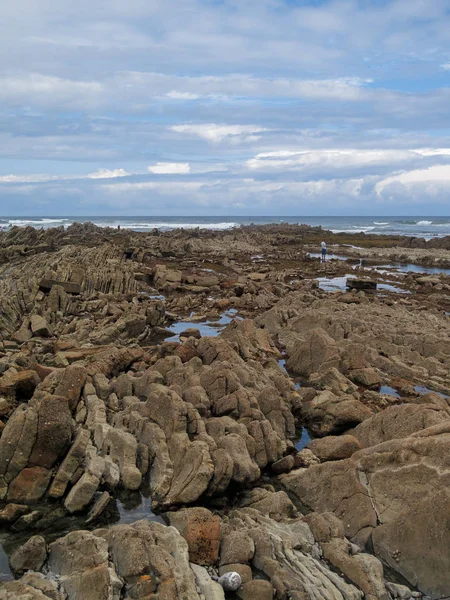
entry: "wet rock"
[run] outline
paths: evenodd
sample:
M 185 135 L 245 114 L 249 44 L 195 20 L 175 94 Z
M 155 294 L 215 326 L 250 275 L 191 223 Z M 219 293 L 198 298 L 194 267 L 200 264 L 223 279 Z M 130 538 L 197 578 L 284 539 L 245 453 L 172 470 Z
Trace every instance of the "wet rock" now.
M 17 574 L 21 574 L 27 571 L 37 571 L 41 569 L 47 557 L 47 548 L 45 540 L 42 536 L 32 536 L 26 543 L 15 550 L 11 556 L 10 561 L 11 569 Z
M 286 473 L 293 469 L 295 465 L 295 460 L 293 455 L 289 455 L 279 460 L 272 464 L 272 468 L 273 472 L 277 474 Z
M 347 288 L 357 290 L 377 290 L 377 282 L 369 279 L 355 278 L 347 278 L 346 285 Z
M 90 510 L 86 520 L 86 525 L 98 519 L 101 515 L 111 500 L 110 494 L 106 491 L 99 496 Z
M 192 337 L 198 339 L 200 339 L 201 335 L 200 331 L 196 328 L 187 328 L 186 330 L 182 331 L 179 335 L 180 338 L 187 338 Z
M 9 503 L 0 511 L 0 525 L 7 526 L 12 524 L 23 515 L 30 511 L 28 506 L 19 504 Z

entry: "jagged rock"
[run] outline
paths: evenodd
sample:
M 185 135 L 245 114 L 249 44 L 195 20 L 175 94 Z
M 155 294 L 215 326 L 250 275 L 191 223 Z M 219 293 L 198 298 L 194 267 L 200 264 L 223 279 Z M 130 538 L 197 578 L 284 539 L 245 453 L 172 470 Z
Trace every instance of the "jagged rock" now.
M 447 490 L 449 474 L 445 457 L 450 440 L 449 425 L 448 421 L 400 439 L 394 439 L 356 452 L 351 458 L 339 461 L 328 462 L 281 476 L 282 484 L 309 507 L 320 512 L 331 511 L 343 521 L 346 535 L 350 537 L 358 536 L 359 532 L 371 533 L 376 555 L 431 598 L 437 598 L 448 595 L 450 580 L 445 564 L 445 548 L 449 537 L 442 534 L 442 524 L 449 520 Z M 423 544 L 427 544 L 427 561 L 423 560 Z M 406 507 L 404 500 L 405 496 L 409 499 Z M 412 515 L 417 514 L 423 515 L 419 519 Z
M 38 315 L 32 315 L 30 321 L 31 330 L 34 336 L 41 337 L 52 337 L 53 333 L 49 325 L 46 320 L 42 317 Z
M 32 536 L 26 543 L 15 550 L 10 558 L 10 565 L 13 571 L 17 574 L 21 574 L 27 571 L 37 571 L 41 569 L 47 557 L 47 548 L 45 540 L 42 536 Z
M 319 328 L 306 332 L 304 340 L 298 339 L 288 350 L 289 357 L 286 363 L 287 368 L 294 373 L 304 377 L 308 377 L 313 373 L 325 371 L 333 367 L 339 367 L 340 359 L 338 348 L 335 341 L 323 330 Z
M 416 432 L 427 428 L 450 420 L 450 411 L 437 409 L 431 406 L 405 404 L 403 405 L 391 406 L 361 423 L 351 432 L 353 436 L 357 438 L 362 446 L 366 448 L 396 438 L 404 438 Z
M 67 398 L 60 396 L 45 395 L 39 402 L 38 407 L 38 415 L 37 436 L 29 460 L 29 464 L 43 467 L 50 469 L 68 447 L 70 443 L 72 435 L 72 420 Z
M 381 377 L 378 374 L 374 369 L 370 368 L 363 368 L 350 371 L 349 376 L 351 380 L 370 389 L 374 389 L 379 387 L 382 381 Z
M 63 496 L 66 490 L 67 485 L 77 470 L 82 464 L 85 458 L 86 450 L 89 440 L 89 432 L 85 429 L 80 429 L 77 434 L 71 447 L 65 458 L 59 468 L 52 482 L 49 492 L 49 496 L 53 498 L 58 498 Z
M 31 398 L 36 388 L 40 383 L 40 379 L 35 370 L 25 370 L 24 371 L 14 372 L 6 372 L 0 379 L 0 394 L 10 398 L 27 399 Z
M 316 435 L 320 436 L 339 433 L 357 425 L 372 416 L 372 411 L 354 397 L 349 395 L 335 396 L 331 391 L 324 391 L 317 395 L 310 401 L 304 402 L 301 407 L 301 414 L 307 428 Z
M 50 544 L 48 565 L 51 571 L 60 575 L 60 581 L 70 600 L 81 598 L 85 600 L 97 600 L 102 597 L 113 598 L 118 596 L 122 588 L 122 584 L 113 569 L 108 566 L 108 544 L 106 540 L 86 531 L 74 531 Z

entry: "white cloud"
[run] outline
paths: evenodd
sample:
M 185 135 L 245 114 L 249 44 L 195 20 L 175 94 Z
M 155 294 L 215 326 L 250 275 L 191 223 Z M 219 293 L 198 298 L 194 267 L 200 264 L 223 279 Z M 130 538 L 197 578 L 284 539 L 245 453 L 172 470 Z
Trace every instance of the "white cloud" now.
M 148 166 L 148 171 L 155 174 L 189 174 L 191 169 L 189 163 L 169 163 L 159 162 L 154 165 Z
M 450 62 L 446 63 L 445 63 L 441 65 L 441 67 L 443 70 L 450 71 Z
M 66 108 L 70 107 L 83 109 L 92 108 L 99 104 L 104 90 L 102 83 L 95 81 L 81 81 L 68 79 L 36 73 L 26 73 L 19 75 L 5 75 L 0 77 L 0 100 L 5 103 L 26 105 L 31 107 L 36 106 Z
M 450 148 L 440 149 L 378 149 L 370 150 L 364 149 L 282 150 L 260 153 L 246 162 L 246 166 L 251 170 L 288 171 L 293 170 L 301 171 L 316 168 L 324 170 L 334 170 L 350 168 L 367 168 L 384 166 L 391 169 L 396 166 L 421 162 L 430 157 L 450 157 Z
M 435 165 L 425 169 L 419 169 L 408 171 L 386 178 L 379 182 L 375 187 L 377 193 L 381 194 L 385 189 L 394 184 L 400 184 L 405 187 L 410 188 L 418 185 L 429 184 L 442 184 L 450 187 L 450 165 L 446 164 L 447 165 Z
M 197 94 L 189 92 L 182 92 L 174 90 L 172 91 L 167 93 L 166 96 L 171 99 L 178 100 L 195 100 L 201 98 L 199 97 L 202 97 Z
M 107 169 L 100 169 L 96 172 L 85 175 L 52 175 L 44 174 L 22 175 L 12 175 L 0 176 L 0 183 L 40 183 L 61 181 L 80 180 L 86 179 L 86 180 L 109 179 L 128 176 L 131 174 L 120 168 L 111 170 Z
M 106 169 L 99 169 L 97 172 L 87 175 L 87 179 L 105 179 L 121 177 L 129 176 L 131 174 L 121 168 L 112 170 Z
M 232 139 L 239 138 L 239 141 L 248 142 L 252 142 L 258 140 L 260 136 L 255 136 L 255 134 L 267 131 L 269 129 L 255 125 L 220 125 L 212 123 L 213 124 L 189 124 L 170 126 L 170 130 L 178 133 L 187 134 L 195 137 L 199 137 L 213 143 L 219 143 L 227 138 Z
M 0 176 L 0 183 L 36 183 L 52 181 L 57 179 L 57 177 L 43 174 L 23 175 L 17 175 L 9 174 L 11 175 Z

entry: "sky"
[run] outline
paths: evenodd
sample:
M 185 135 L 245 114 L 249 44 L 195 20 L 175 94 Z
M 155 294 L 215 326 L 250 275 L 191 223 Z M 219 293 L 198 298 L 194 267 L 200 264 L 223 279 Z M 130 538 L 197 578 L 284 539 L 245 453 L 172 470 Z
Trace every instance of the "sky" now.
M 0 214 L 10 216 L 159 215 L 450 215 L 450 2 L 446 0 L 114 0 L 17 0 L 3 3 L 0 36 Z

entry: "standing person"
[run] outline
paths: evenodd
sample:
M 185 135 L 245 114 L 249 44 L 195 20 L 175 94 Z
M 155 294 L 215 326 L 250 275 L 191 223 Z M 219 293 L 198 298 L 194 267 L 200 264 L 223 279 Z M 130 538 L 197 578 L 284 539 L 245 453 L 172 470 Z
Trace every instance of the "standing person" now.
M 326 262 L 327 247 L 325 241 L 322 241 L 321 244 L 321 262 Z

